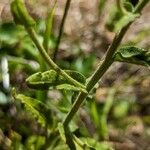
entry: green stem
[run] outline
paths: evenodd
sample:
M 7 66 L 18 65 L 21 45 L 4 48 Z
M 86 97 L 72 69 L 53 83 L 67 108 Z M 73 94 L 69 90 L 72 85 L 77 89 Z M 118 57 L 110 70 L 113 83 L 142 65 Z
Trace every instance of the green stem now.
M 112 58 L 120 43 L 124 35 L 127 30 L 129 25 L 128 25 L 122 29 L 119 34 L 116 35 L 111 45 L 107 51 L 106 56 L 104 60 L 100 66 L 99 64 L 99 66 L 95 72 L 92 76 L 87 84 L 86 88 L 87 92 L 90 92 L 95 85 L 103 75 L 108 69 L 113 62 L 113 58 Z M 78 96 L 73 105 L 64 122 L 64 125 L 67 126 L 68 126 L 69 123 L 72 119 L 75 114 L 78 110 L 81 105 L 86 97 L 87 97 L 87 94 L 85 93 L 80 92 L 79 96 Z
M 101 78 L 104 74 L 109 68 L 113 62 L 113 56 L 121 42 L 125 34 L 132 22 L 131 22 L 126 25 L 126 26 L 122 28 L 120 32 L 117 34 L 116 35 L 110 47 L 109 47 L 105 56 L 105 58 L 101 65 L 99 65 L 99 66 L 95 72 L 92 76 L 87 84 L 86 88 L 87 92 L 90 92 L 95 85 Z M 81 105 L 84 101 L 88 94 L 86 93 L 80 92 L 71 109 L 67 115 L 64 121 L 64 126 L 65 128 L 68 127 L 69 124 L 72 119 L 78 110 Z M 140 12 L 145 5 L 146 5 L 149 0 L 143 0 L 137 7 L 134 12 L 135 13 Z
M 147 3 L 150 2 L 150 0 L 141 0 L 138 4 L 136 8 L 135 9 L 134 13 L 140 13 Z
M 85 89 L 85 86 L 77 81 L 75 80 L 71 77 L 64 71 L 60 68 L 59 69 L 59 65 L 58 67 L 49 56 L 43 47 L 38 40 L 38 38 L 35 31 L 32 27 L 25 27 L 25 28 L 27 31 L 32 40 L 38 49 L 41 54 L 41 55 L 51 68 L 52 68 L 57 72 L 61 74 L 64 78 L 74 85 L 82 88 Z
M 63 32 L 66 19 L 68 12 L 68 11 L 70 7 L 71 0 L 67 0 L 64 12 L 62 20 L 60 25 L 58 39 L 57 40 L 56 47 L 54 52 L 54 56 L 53 57 L 55 61 L 56 57 L 59 47 L 61 39 Z
M 64 128 L 68 128 L 68 125 L 69 123 L 72 119 L 78 110 L 84 100 L 87 96 L 87 94 L 82 92 L 80 92 L 80 93 L 72 106 L 71 110 L 70 110 L 65 119 L 63 124 L 64 126 Z

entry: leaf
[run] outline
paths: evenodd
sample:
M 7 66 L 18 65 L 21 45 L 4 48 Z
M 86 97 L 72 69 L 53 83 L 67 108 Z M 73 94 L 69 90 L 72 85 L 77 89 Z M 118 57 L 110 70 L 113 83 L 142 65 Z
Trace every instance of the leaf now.
M 140 56 L 138 55 L 146 54 L 144 53 L 148 51 L 145 50 L 140 48 L 134 47 L 122 47 L 124 48 L 120 48 L 119 53 L 120 53 L 122 57 L 126 58 L 130 58 L 136 56 Z
M 50 109 L 44 104 L 41 102 L 37 100 L 30 97 L 28 97 L 22 94 L 17 94 L 19 95 L 15 95 L 14 97 L 17 101 L 18 100 L 25 105 L 25 110 L 26 108 L 27 112 L 31 113 L 35 119 L 37 119 L 39 123 L 43 126 L 47 125 L 45 124 L 47 123 L 51 123 L 51 118 L 49 117 L 51 113 Z
M 82 150 L 97 150 L 95 148 L 82 141 L 82 140 L 78 138 L 74 135 L 73 137 L 74 139 L 75 144 L 77 149 Z
M 42 89 L 46 90 L 50 88 L 48 87 L 54 86 L 56 85 L 58 81 L 57 82 L 58 77 L 57 73 L 53 70 L 49 70 L 51 71 L 42 72 L 44 73 L 40 72 L 36 73 L 28 77 L 26 80 L 27 85 L 31 88 L 38 89 Z
M 149 66 L 150 64 L 150 52 L 147 50 L 141 48 L 130 46 L 126 47 L 123 47 L 118 50 L 115 54 L 114 56 L 114 60 L 117 61 L 131 63 L 145 66 Z
M 61 90 L 65 89 L 66 90 L 78 91 L 82 91 L 82 92 L 86 93 L 88 92 L 84 89 L 79 87 L 72 86 L 74 85 L 66 84 L 63 84 L 56 86 L 56 89 Z
M 79 82 L 84 84 L 86 81 L 86 79 L 84 75 L 76 71 L 72 70 L 64 70 L 66 73 Z
M 134 8 L 132 4 L 130 2 L 126 1 L 124 3 L 123 1 L 124 7 L 128 12 L 133 12 Z
M 47 90 L 51 88 L 54 88 L 62 90 L 63 89 L 67 90 L 80 91 L 80 90 L 86 92 L 85 90 L 78 87 L 76 87 L 68 82 L 65 78 L 55 71 L 53 70 L 48 70 L 50 71 L 42 72 L 44 73 L 40 72 L 36 73 L 28 77 L 26 80 L 27 85 L 32 88 L 37 89 Z M 75 71 L 67 70 L 65 70 L 68 75 L 69 75 L 76 80 L 81 83 L 85 83 L 85 77 L 81 74 Z
M 129 23 L 134 21 L 138 16 L 139 18 L 139 14 L 128 13 L 122 17 L 115 25 L 115 31 L 118 32 L 119 31 L 125 26 Z

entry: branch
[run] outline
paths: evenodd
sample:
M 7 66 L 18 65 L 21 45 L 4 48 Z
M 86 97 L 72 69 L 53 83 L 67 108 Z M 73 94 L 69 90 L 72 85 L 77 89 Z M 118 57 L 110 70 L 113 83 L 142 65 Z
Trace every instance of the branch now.
M 121 42 L 125 34 L 132 23 L 134 21 L 130 22 L 125 26 L 124 26 L 118 34 L 116 34 L 112 43 L 108 49 L 106 53 L 104 61 L 99 66 L 95 72 L 91 77 L 87 84 L 86 88 L 87 92 L 90 92 L 95 85 L 101 78 L 104 74 L 109 68 L 113 62 L 113 56 Z M 80 92 L 71 109 L 68 113 L 64 121 L 64 128 L 68 127 L 69 124 L 72 119 L 78 110 L 81 105 L 84 101 L 88 94 L 86 93 Z M 150 0 L 144 0 L 142 1 L 141 1 L 139 5 L 138 5 L 134 11 L 134 13 L 140 13 L 141 11 L 144 7 L 149 1 Z
M 84 89 L 85 89 L 85 86 L 77 81 L 75 80 L 71 77 L 64 71 L 60 68 L 59 69 L 59 65 L 58 67 L 49 56 L 43 47 L 38 40 L 38 38 L 34 29 L 32 28 L 34 27 L 25 27 L 25 28 L 29 35 L 32 40 L 38 49 L 41 54 L 41 55 L 51 68 L 53 68 L 56 72 L 60 72 L 60 73 L 65 79 L 69 81 L 76 86 L 80 87 Z

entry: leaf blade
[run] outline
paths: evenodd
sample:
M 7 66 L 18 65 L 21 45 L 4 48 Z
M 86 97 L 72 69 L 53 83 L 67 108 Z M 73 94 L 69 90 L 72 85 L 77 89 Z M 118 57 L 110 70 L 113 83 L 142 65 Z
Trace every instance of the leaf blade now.
M 150 58 L 149 51 L 144 49 L 132 46 L 126 46 L 128 47 L 123 47 L 121 48 L 115 53 L 114 58 L 115 61 L 124 62 L 135 64 L 145 66 L 147 66 L 147 68 L 150 64 Z
M 42 102 L 37 100 L 30 97 L 28 97 L 22 94 L 18 94 L 14 96 L 15 99 L 19 101 L 23 104 L 25 105 L 25 109 L 32 114 L 35 119 L 37 119 L 38 122 L 43 126 L 47 125 L 45 124 L 47 123 L 51 123 L 51 120 L 49 120 L 50 118 L 49 119 L 48 114 L 52 113 L 51 112 L 49 108 L 43 103 Z

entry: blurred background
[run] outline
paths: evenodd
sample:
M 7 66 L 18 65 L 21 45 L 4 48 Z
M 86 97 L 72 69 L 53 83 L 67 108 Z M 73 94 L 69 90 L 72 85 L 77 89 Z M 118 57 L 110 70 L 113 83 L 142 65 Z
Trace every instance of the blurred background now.
M 80 110 L 72 125 L 76 134 L 82 136 L 94 137 L 100 141 L 107 141 L 114 149 L 123 150 L 149 150 L 150 140 L 150 68 L 124 63 L 115 62 L 109 69 L 91 94 L 87 101 Z M 42 91 L 36 91 L 28 88 L 25 81 L 28 76 L 41 70 L 40 58 L 37 50 L 23 28 L 14 24 L 10 11 L 10 4 L 9 0 L 0 0 L 0 88 L 0 149 L 14 149 L 18 146 L 29 150 L 32 144 L 33 149 L 41 149 L 42 141 L 39 145 L 38 140 L 43 141 L 45 134 L 44 129 L 28 113 L 19 102 L 14 102 L 10 93 L 12 87 L 16 88 L 18 92 L 39 99 L 48 105 L 56 116 L 57 117 L 52 119 L 56 122 L 62 121 L 71 106 L 71 92 L 53 90 L 47 91 L 44 98 Z M 93 73 L 112 41 L 115 34 L 118 30 L 119 26 L 119 22 L 122 16 L 118 10 L 115 0 L 72 0 L 65 25 L 63 34 L 56 59 L 58 65 L 64 69 L 70 69 L 78 71 L 88 77 Z M 149 50 L 150 48 L 150 2 L 144 9 L 141 16 L 131 26 L 124 38 L 121 46 L 137 46 Z M 25 3 L 30 14 L 37 22 L 36 30 L 39 35 L 39 40 L 41 40 L 45 29 L 45 18 L 55 2 L 51 0 L 26 0 Z M 58 0 L 55 9 L 52 31 L 49 42 L 49 54 L 55 48 L 57 39 L 66 1 Z M 108 125 L 106 130 L 101 120 L 102 116 L 101 111 L 104 107 L 107 99 L 111 99 L 111 105 L 107 117 Z M 132 1 L 134 9 L 137 1 Z M 39 147 L 34 147 L 38 142 Z M 54 127 L 57 125 L 54 122 Z

